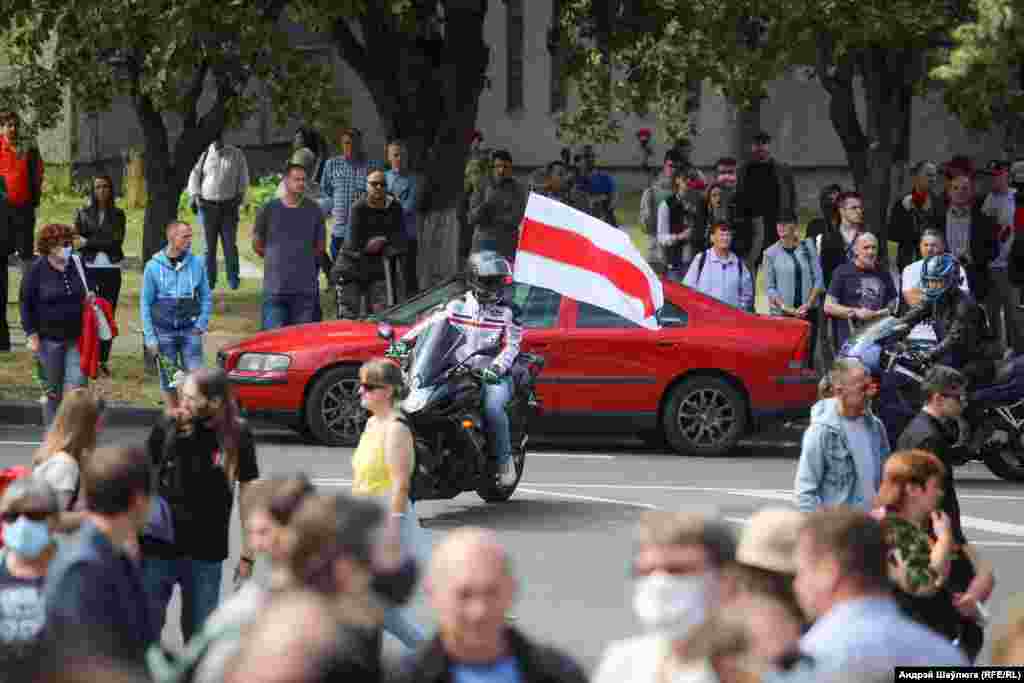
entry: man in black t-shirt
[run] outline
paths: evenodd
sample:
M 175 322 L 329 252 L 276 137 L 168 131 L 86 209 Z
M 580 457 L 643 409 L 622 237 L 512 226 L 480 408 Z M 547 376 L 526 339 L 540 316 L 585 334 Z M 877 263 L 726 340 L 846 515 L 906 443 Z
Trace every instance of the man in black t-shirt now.
M 841 264 L 835 271 L 828 289 L 824 309 L 833 327 L 833 337 L 837 353 L 852 333 L 861 329 L 870 322 L 892 314 L 898 304 L 899 295 L 891 274 L 877 267 L 879 242 L 873 233 L 864 232 L 857 236 L 853 244 L 854 262 Z
M 220 369 L 202 369 L 190 374 L 181 387 L 181 409 L 171 418 L 154 426 L 146 445 L 157 475 L 156 493 L 168 502 L 173 522 L 173 541 L 158 540 L 153 533 L 143 535 L 143 575 L 147 593 L 161 625 L 175 584 L 180 585 L 182 593 L 182 632 L 186 642 L 199 630 L 219 601 L 223 562 L 229 555 L 229 534 L 235 482 L 239 482 L 239 495 L 244 499 L 247 484 L 259 478 L 253 436 L 247 424 L 238 417 L 237 408 L 230 394 L 227 375 Z M 242 554 L 235 574 L 236 580 L 251 576 L 252 560 L 243 526 Z M 244 509 L 240 519 L 247 519 Z

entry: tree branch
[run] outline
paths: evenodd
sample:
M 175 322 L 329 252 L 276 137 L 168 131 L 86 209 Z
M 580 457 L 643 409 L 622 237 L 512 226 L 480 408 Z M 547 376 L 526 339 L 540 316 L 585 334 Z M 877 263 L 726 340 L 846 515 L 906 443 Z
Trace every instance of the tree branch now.
M 342 17 L 335 21 L 331 33 L 335 45 L 340 57 L 354 70 L 365 83 L 371 78 L 372 65 L 366 46 L 355 36 L 346 18 Z
M 830 94 L 829 109 L 830 118 L 834 128 L 842 143 L 857 183 L 861 184 L 866 177 L 868 169 L 868 146 L 869 142 L 858 117 L 853 83 L 855 55 L 847 54 L 837 61 L 834 57 L 834 42 L 830 35 L 822 32 L 816 44 L 818 77 L 823 87 Z
M 198 114 L 197 107 L 203 91 L 206 78 L 209 71 L 209 61 L 204 59 L 197 70 L 193 79 L 186 92 L 186 98 L 188 102 L 188 111 L 183 123 L 185 128 L 190 128 L 196 125 Z

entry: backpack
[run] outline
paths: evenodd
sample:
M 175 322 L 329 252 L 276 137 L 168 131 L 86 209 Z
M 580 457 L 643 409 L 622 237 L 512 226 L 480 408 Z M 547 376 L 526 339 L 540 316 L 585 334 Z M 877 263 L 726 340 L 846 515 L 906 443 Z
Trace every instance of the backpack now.
M 0 497 L 1 499 L 8 485 L 15 480 L 31 474 L 32 470 L 28 467 L 18 465 L 0 469 Z M 0 548 L 4 546 L 2 531 L 0 531 Z
M 747 270 L 743 260 L 737 256 L 737 266 L 739 270 L 739 276 L 737 282 L 737 296 L 739 299 L 742 295 L 742 276 L 744 271 Z M 700 252 L 698 257 L 696 283 L 698 286 L 704 267 L 706 258 L 707 250 Z

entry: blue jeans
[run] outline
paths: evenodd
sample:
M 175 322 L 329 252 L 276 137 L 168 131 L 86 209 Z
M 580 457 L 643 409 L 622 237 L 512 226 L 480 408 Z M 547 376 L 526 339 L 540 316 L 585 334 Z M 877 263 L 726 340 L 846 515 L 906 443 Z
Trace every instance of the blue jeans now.
M 194 634 L 199 632 L 207 619 L 218 605 L 222 578 L 222 561 L 204 561 L 185 558 L 165 559 L 145 556 L 142 563 L 142 575 L 144 588 L 149 599 L 152 612 L 161 631 L 164 625 L 167 609 L 175 584 L 180 586 L 182 599 L 181 628 L 184 640 L 187 644 Z
M 80 356 L 77 339 L 69 340 L 41 337 L 38 357 L 42 366 L 48 384 L 52 386 L 53 392 L 47 392 L 45 412 L 45 421 L 47 426 L 51 424 L 61 403 L 64 391 L 87 385 L 87 378 L 81 373 Z
M 413 504 L 410 500 L 407 505 L 405 516 L 401 518 L 399 533 L 403 555 L 415 557 L 422 573 L 429 564 L 431 551 L 429 537 L 420 524 Z M 392 606 L 385 610 L 383 629 L 394 636 L 409 649 L 415 649 L 426 637 L 424 629 L 414 620 L 411 608 Z
M 315 322 L 316 309 L 319 304 L 318 292 L 307 294 L 289 294 L 273 295 L 264 293 L 262 308 L 262 330 L 270 330 L 290 325 Z
M 508 414 L 505 408 L 513 395 L 513 385 L 511 377 L 505 376 L 497 384 L 484 384 L 484 403 L 483 407 L 484 417 L 490 432 L 491 454 L 499 466 L 508 462 L 511 456 L 510 428 Z
M 157 337 L 159 353 L 172 363 L 187 373 L 200 368 L 204 366 L 204 355 L 202 343 L 202 337 L 195 328 L 188 330 L 165 332 L 157 331 Z M 161 366 L 160 377 L 161 389 L 165 392 L 170 392 L 177 388 L 171 386 L 173 379 L 173 373 Z
M 217 252 L 218 238 L 223 244 L 224 258 L 228 284 L 233 291 L 240 287 L 240 265 L 237 239 L 240 204 L 232 201 L 218 204 L 208 203 L 202 204 L 198 216 L 200 222 L 203 227 L 206 244 L 206 266 L 209 285 L 211 290 L 215 289 L 218 275 Z
M 332 261 L 337 259 L 338 254 L 344 242 L 344 236 L 340 235 L 333 235 L 332 233 L 330 241 L 329 249 Z

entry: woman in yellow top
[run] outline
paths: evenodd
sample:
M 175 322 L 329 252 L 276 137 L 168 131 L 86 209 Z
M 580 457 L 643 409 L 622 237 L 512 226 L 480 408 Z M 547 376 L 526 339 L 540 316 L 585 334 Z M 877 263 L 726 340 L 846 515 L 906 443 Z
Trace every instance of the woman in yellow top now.
M 415 456 L 413 437 L 408 425 L 399 420 L 401 412 L 397 404 L 405 397 L 406 390 L 401 371 L 397 364 L 389 359 L 374 359 L 364 363 L 359 372 L 361 405 L 371 414 L 352 458 L 353 474 L 353 495 L 380 498 L 392 516 L 398 518 L 403 552 L 411 554 L 423 567 L 425 559 L 425 537 L 409 497 Z M 423 628 L 415 622 L 405 608 L 391 607 L 385 613 L 384 628 L 412 650 L 426 637 Z

